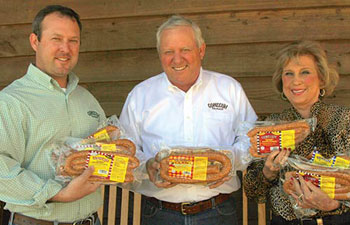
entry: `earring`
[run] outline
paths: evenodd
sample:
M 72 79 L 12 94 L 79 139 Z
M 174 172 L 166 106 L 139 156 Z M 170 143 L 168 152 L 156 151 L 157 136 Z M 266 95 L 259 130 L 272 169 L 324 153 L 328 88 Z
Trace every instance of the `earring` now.
M 325 96 L 326 92 L 325 89 L 320 89 L 320 95 L 321 97 Z
M 289 101 L 288 100 L 284 94 L 284 92 L 281 92 L 281 99 L 285 101 Z

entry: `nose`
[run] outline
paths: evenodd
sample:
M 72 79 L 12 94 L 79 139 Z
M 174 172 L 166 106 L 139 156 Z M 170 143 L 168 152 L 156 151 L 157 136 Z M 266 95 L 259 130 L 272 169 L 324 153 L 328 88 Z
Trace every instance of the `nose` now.
M 174 55 L 173 62 L 176 64 L 180 64 L 182 61 L 182 57 L 180 52 L 175 52 Z
M 298 74 L 296 74 L 293 79 L 293 84 L 298 85 L 296 84 L 301 84 L 303 81 L 302 77 Z
M 70 47 L 68 42 L 66 41 L 62 41 L 60 45 L 60 50 L 61 52 L 65 52 L 65 53 L 70 51 Z

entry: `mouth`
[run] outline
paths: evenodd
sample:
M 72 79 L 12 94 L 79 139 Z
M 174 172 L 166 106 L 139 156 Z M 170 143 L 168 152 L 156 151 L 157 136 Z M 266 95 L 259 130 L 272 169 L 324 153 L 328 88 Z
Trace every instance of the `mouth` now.
M 303 94 L 306 90 L 307 89 L 292 89 L 291 92 L 295 95 L 299 95 Z
M 61 62 L 66 62 L 70 60 L 70 57 L 56 57 L 57 60 Z
M 176 71 L 182 71 L 187 68 L 187 65 L 180 67 L 171 67 Z

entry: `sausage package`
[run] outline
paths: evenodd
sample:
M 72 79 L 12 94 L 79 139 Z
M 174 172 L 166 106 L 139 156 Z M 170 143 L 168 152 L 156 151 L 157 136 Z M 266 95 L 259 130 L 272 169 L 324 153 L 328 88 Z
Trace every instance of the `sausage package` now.
M 125 135 L 125 131 L 124 130 L 121 126 L 119 121 L 116 115 L 112 115 L 104 121 L 102 123 L 97 131 L 85 138 L 86 143 L 90 142 L 89 141 L 93 142 L 100 141 L 105 141 L 109 142 L 110 141 L 119 139 L 121 136 Z
M 174 148 L 164 149 L 157 153 L 156 159 L 160 164 L 160 168 L 159 179 L 162 181 L 167 181 L 175 185 L 178 184 L 194 184 L 207 185 L 211 188 L 217 187 L 224 183 L 222 179 L 233 175 L 232 167 L 233 163 L 232 154 L 230 150 L 217 150 L 205 147 L 201 148 L 195 147 L 172 147 Z
M 134 170 L 139 166 L 139 161 L 135 156 L 136 148 L 132 139 L 123 135 L 124 134 L 123 130 L 120 126 L 117 117 L 107 119 L 106 123 L 103 123 L 104 127 L 100 127 L 97 131 L 87 137 L 82 139 L 69 137 L 59 143 L 55 143 L 52 147 L 51 158 L 52 164 L 56 171 L 56 179 L 64 182 L 69 181 L 73 178 L 83 173 L 86 168 L 93 166 L 95 169 L 93 174 L 89 180 L 103 183 L 104 184 L 123 184 L 135 182 Z
M 288 158 L 287 163 L 288 165 L 283 170 L 281 178 L 281 187 L 290 200 L 293 205 L 294 212 L 298 218 L 305 218 L 310 217 L 316 214 L 319 211 L 315 209 L 306 209 L 299 206 L 297 201 L 291 196 L 293 194 L 297 196 L 299 195 L 296 190 L 294 183 L 295 181 L 299 181 L 300 177 L 306 181 L 312 182 L 312 184 L 319 188 L 332 199 L 338 200 L 349 207 L 350 203 L 350 176 L 348 168 L 350 163 L 343 155 L 337 155 L 329 159 L 319 156 L 317 157 L 322 157 L 322 164 L 315 163 L 315 159 L 308 159 L 298 156 Z M 315 151 L 315 155 L 320 154 Z M 327 160 L 329 164 L 324 164 Z
M 249 150 L 251 159 L 259 159 L 267 157 L 272 151 L 281 150 L 285 148 L 291 149 L 293 151 L 297 145 L 301 142 L 315 129 L 316 125 L 316 118 L 312 118 L 308 119 L 293 121 L 257 121 L 249 126 L 245 125 L 241 125 L 244 127 L 248 127 L 250 129 L 241 130 L 240 134 L 246 135 L 250 145 Z

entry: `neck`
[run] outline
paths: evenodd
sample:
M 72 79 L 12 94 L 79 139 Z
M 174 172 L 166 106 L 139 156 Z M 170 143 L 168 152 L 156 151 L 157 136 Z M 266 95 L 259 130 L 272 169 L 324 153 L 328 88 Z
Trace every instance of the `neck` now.
M 66 88 L 67 86 L 68 80 L 67 82 L 68 78 L 69 77 L 62 77 L 56 78 L 58 77 L 53 77 L 53 79 L 55 79 L 61 88 Z

